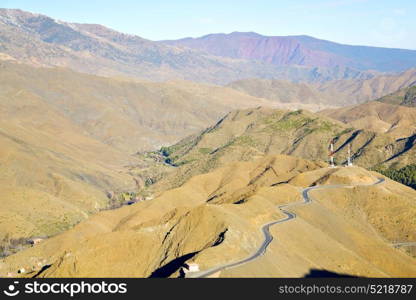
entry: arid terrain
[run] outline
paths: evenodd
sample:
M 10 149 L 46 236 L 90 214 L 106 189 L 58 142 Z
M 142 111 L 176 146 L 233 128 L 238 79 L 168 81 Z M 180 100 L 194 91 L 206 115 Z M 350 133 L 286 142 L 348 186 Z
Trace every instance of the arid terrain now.
M 325 165 L 287 156 L 275 156 L 271 155 L 249 162 L 236 162 L 204 175 L 195 176 L 179 188 L 168 191 L 155 199 L 116 210 L 99 213 L 65 233 L 4 259 L 2 266 L 2 274 L 13 273 L 22 268 L 26 270 L 25 276 L 50 277 L 64 277 L 129 276 L 148 277 L 158 273 L 167 276 L 177 276 L 184 262 L 197 263 L 202 270 L 242 258 L 253 252 L 263 239 L 258 228 L 266 222 L 284 217 L 275 206 L 300 200 L 300 188 L 314 185 L 374 183 L 380 175 L 355 167 L 332 169 Z M 361 276 L 414 276 L 416 272 L 414 259 L 389 245 L 398 240 L 414 240 L 413 222 L 416 214 L 415 191 L 389 180 L 383 185 L 341 188 L 336 193 L 319 190 L 312 193 L 313 203 L 292 208 L 298 218 L 289 222 L 273 227 L 272 232 L 276 237 L 266 255 L 246 265 L 222 272 L 220 276 L 305 276 L 310 269 L 321 269 Z
M 334 146 L 334 160 L 337 165 L 346 164 L 348 149 L 351 149 L 351 158 L 355 164 L 369 169 L 379 166 L 389 166 L 393 165 L 397 167 L 416 163 L 415 147 L 412 142 L 414 134 L 408 137 L 409 131 L 414 129 L 406 127 L 402 128 L 403 137 L 398 139 L 396 135 L 400 131 L 384 132 L 379 132 L 357 128 L 330 118 L 302 110 L 292 111 L 263 108 L 257 108 L 231 112 L 223 118 L 215 125 L 200 133 L 189 137 L 172 146 L 162 149 L 161 154 L 162 158 L 174 167 L 160 169 L 157 164 L 153 167 L 163 173 L 155 172 L 156 176 L 153 181 L 158 181 L 149 188 L 156 191 L 179 186 L 192 176 L 212 170 L 226 163 L 234 161 L 244 161 L 270 154 L 284 154 L 307 159 L 329 162 L 329 147 L 332 140 Z M 142 176 L 138 170 L 138 176 Z M 156 179 L 162 177 L 160 181 Z
M 380 75 L 367 79 L 332 80 L 323 83 L 317 82 L 308 82 L 296 83 L 286 80 L 246 79 L 230 83 L 228 86 L 237 90 L 248 94 L 252 96 L 285 103 L 299 103 L 314 104 L 319 110 L 328 106 L 344 106 L 354 104 L 359 104 L 386 96 L 378 101 L 394 104 L 400 104 L 405 100 L 392 102 L 386 100 L 395 95 L 398 97 L 404 97 L 408 87 L 414 86 L 416 81 L 416 69 L 412 69 L 393 75 Z M 408 94 L 407 106 L 412 106 L 412 95 Z
M 344 45 L 307 36 L 266 36 L 255 33 L 210 34 L 199 38 L 153 41 L 122 33 L 100 25 L 65 22 L 43 15 L 15 9 L 0 9 L 0 277 L 308 277 L 325 274 L 367 277 L 416 277 L 416 50 Z

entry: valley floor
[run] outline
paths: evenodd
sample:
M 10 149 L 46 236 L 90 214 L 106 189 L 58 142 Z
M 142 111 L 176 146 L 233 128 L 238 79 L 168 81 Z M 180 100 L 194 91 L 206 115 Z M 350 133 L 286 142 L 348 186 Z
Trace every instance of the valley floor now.
M 0 276 L 47 277 L 139 277 L 160 276 L 177 277 L 184 273 L 185 264 L 197 265 L 203 271 L 244 259 L 257 251 L 264 241 L 263 233 L 259 230 L 263 225 L 287 217 L 277 206 L 299 202 L 305 188 L 313 186 L 333 186 L 329 189 L 309 189 L 305 196 L 314 200 L 306 205 L 292 205 L 284 209 L 297 217 L 269 228 L 273 238 L 263 255 L 244 264 L 209 275 L 224 277 L 303 277 L 318 270 L 354 276 L 383 277 L 410 277 L 416 275 L 416 259 L 391 245 L 394 241 L 415 242 L 416 191 L 387 179 L 382 183 L 373 185 L 382 175 L 357 167 L 333 168 L 298 158 L 281 155 L 272 155 L 249 162 L 236 162 L 206 174 L 194 176 L 179 188 L 169 190 L 152 200 L 110 211 L 105 211 L 93 216 L 66 232 L 0 261 Z M 16 271 L 23 268 L 24 272 L 19 275 Z

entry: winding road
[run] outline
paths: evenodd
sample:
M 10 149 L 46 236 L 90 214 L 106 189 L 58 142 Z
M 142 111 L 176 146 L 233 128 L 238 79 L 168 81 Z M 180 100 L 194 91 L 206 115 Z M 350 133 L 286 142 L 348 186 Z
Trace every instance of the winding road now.
M 386 181 L 384 178 L 379 178 L 376 182 L 368 184 L 348 184 L 344 185 L 340 184 L 334 185 L 325 185 L 309 187 L 302 190 L 301 192 L 303 200 L 301 201 L 279 206 L 278 207 L 279 210 L 287 216 L 282 219 L 275 221 L 270 222 L 262 226 L 261 230 L 264 236 L 264 239 L 262 243 L 256 251 L 248 257 L 238 261 L 222 265 L 203 271 L 193 273 L 188 273 L 188 277 L 199 278 L 203 278 L 211 275 L 220 271 L 241 265 L 252 261 L 261 256 L 266 252 L 267 248 L 272 241 L 273 237 L 270 232 L 270 227 L 277 224 L 289 221 L 296 218 L 296 214 L 285 209 L 299 205 L 305 205 L 312 202 L 312 199 L 309 194 L 310 190 L 322 189 L 341 188 L 345 188 L 357 186 L 371 186 L 380 184 Z

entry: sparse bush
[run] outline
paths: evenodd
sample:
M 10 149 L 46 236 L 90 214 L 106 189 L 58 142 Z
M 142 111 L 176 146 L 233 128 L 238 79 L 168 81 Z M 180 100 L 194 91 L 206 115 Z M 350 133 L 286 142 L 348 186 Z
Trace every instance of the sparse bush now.
M 252 138 L 254 137 L 248 136 L 239 136 L 241 137 L 237 137 L 234 142 L 236 145 L 247 146 L 256 146 L 256 141 Z
M 212 149 L 210 148 L 200 148 L 199 151 L 201 154 L 208 154 L 212 152 Z
M 161 147 L 160 152 L 163 156 L 168 157 L 171 153 L 172 152 L 170 148 L 168 147 Z
M 400 169 L 385 168 L 379 167 L 375 168 L 374 170 L 382 174 L 391 179 L 408 186 L 414 189 L 416 189 L 416 164 L 412 164 L 404 167 Z

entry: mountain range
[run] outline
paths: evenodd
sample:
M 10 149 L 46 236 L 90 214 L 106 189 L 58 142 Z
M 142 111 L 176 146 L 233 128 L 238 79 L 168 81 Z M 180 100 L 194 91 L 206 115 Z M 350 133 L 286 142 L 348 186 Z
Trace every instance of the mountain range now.
M 392 75 L 380 75 L 367 79 L 334 80 L 323 82 L 307 82 L 297 83 L 286 80 L 268 79 L 261 79 L 257 78 L 238 80 L 227 85 L 227 86 L 255 97 L 267 99 L 281 103 L 295 103 L 314 104 L 315 108 L 333 106 L 344 106 L 354 104 L 358 104 L 377 99 L 402 89 L 416 85 L 416 69 L 410 69 L 398 74 Z
M 388 72 L 403 71 L 411 67 L 416 66 L 416 50 L 393 49 L 359 46 L 344 45 L 303 35 L 301 36 L 265 36 L 252 32 L 234 32 L 229 34 L 211 34 L 198 38 L 188 38 L 170 41 L 164 41 L 165 44 L 178 46 L 182 46 L 202 51 L 216 56 L 243 59 L 256 60 L 277 66 L 294 65 L 313 67 L 336 68 L 344 68 L 343 73 L 353 72 L 353 70 L 375 70 L 383 72 Z
M 68 67 L 78 71 L 92 74 L 116 77 L 133 77 L 141 79 L 156 80 L 182 79 L 219 84 L 224 84 L 241 79 L 250 78 L 289 79 L 295 81 L 306 81 L 323 82 L 335 79 L 368 79 L 381 72 L 395 72 L 416 66 L 416 51 L 410 50 L 352 46 L 342 45 L 305 36 L 291 37 L 266 37 L 253 33 L 239 33 L 211 35 L 196 39 L 187 39 L 175 41 L 151 41 L 132 35 L 124 34 L 97 24 L 80 24 L 64 22 L 42 15 L 18 10 L 0 9 L 0 55 L 2 59 L 16 60 L 37 66 L 55 66 Z
M 146 181 L 156 182 L 148 188 L 155 194 L 165 190 L 180 186 L 191 177 L 210 171 L 235 161 L 247 161 L 271 154 L 284 154 L 311 160 L 329 162 L 330 142 L 334 143 L 334 158 L 337 165 L 346 165 L 348 149 L 351 148 L 351 158 L 355 164 L 369 169 L 382 166 L 397 168 L 416 163 L 416 146 L 415 142 L 416 128 L 416 109 L 386 104 L 375 101 L 351 107 L 325 110 L 316 114 L 305 110 L 291 111 L 277 109 L 263 108 L 240 110 L 229 113 L 217 123 L 198 134 L 192 135 L 169 147 L 162 148 L 159 161 L 166 161 L 175 167 L 169 169 L 153 166 L 153 173 L 137 171 L 136 175 Z
M 115 31 L 101 25 L 71 23 L 20 10 L 0 9 L 0 277 L 181 277 L 189 275 L 189 264 L 197 264 L 203 272 L 214 268 L 216 277 L 302 277 L 317 269 L 356 276 L 383 277 L 416 275 L 415 263 L 416 171 L 416 51 L 343 45 L 306 36 L 270 37 L 252 33 L 213 34 L 199 38 L 189 38 L 173 41 L 153 41 Z M 247 262 L 232 268 L 217 268 L 236 261 Z M 336 164 L 330 167 L 330 155 Z
M 377 277 L 413 277 L 416 272 L 416 264 L 411 256 L 389 245 L 396 240 L 413 241 L 415 237 L 414 224 L 416 191 L 390 180 L 379 186 L 365 186 L 376 181 L 382 175 L 355 167 L 331 169 L 320 163 L 282 155 L 269 155 L 252 161 L 231 163 L 203 175 L 195 176 L 180 187 L 166 192 L 156 198 L 112 211 L 101 212 L 61 234 L 43 241 L 32 247 L 5 258 L 0 265 L 0 275 L 37 278 L 54 277 L 184 277 L 186 265 L 196 264 L 201 271 L 244 259 L 256 251 L 264 238 L 263 232 L 259 230 L 263 224 L 286 218 L 277 206 L 298 203 L 290 210 L 297 214 L 295 219 L 272 227 L 270 232 L 274 237 L 265 253 L 258 258 L 236 267 L 218 271 L 212 276 L 219 277 L 304 277 L 314 268 L 354 276 Z M 313 202 L 307 205 L 299 205 L 299 199 L 302 189 L 316 184 L 324 185 L 347 184 L 359 184 L 353 187 L 314 191 Z
M 187 135 L 205 128 L 207 124 L 214 122 L 228 111 L 241 107 L 269 106 L 274 104 L 270 100 L 256 98 L 229 88 L 195 83 L 188 81 L 172 81 L 164 83 L 100 77 L 76 72 L 63 68 L 49 68 L 35 67 L 8 61 L 0 63 L 0 75 L 3 88 L 0 93 L 4 95 L 11 95 L 18 98 L 23 95 L 41 102 L 48 110 L 57 111 L 71 123 L 81 127 L 83 131 L 92 138 L 130 154 L 140 151 L 156 149 L 163 145 L 175 142 Z M 7 108 L 9 103 L 2 103 Z M 20 104 L 24 105 L 25 101 L 21 100 Z

